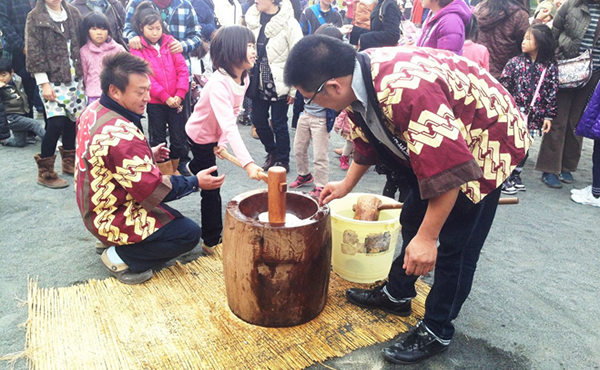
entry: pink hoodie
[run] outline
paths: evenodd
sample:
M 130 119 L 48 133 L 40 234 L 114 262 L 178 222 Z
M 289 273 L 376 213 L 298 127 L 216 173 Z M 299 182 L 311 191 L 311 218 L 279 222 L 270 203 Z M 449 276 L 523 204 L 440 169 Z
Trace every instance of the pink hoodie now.
M 80 50 L 80 54 L 84 77 L 85 91 L 86 97 L 98 98 L 101 94 L 100 74 L 102 70 L 102 62 L 103 58 L 121 51 L 125 51 L 124 47 L 111 39 L 110 41 L 102 44 L 98 47 L 92 41 L 88 39 L 88 41 Z
M 171 97 L 178 96 L 183 99 L 189 89 L 189 71 L 182 53 L 172 54 L 170 51 L 169 44 L 174 38 L 168 34 L 163 34 L 160 44 L 160 52 L 153 45 L 149 45 L 144 37 L 141 37 L 142 49 L 140 50 L 131 49 L 131 53 L 149 62 L 154 75 L 150 75 L 151 85 L 150 95 L 151 97 L 150 104 L 165 104 L 167 99 Z
M 224 70 L 220 69 L 211 76 L 201 92 L 200 100 L 196 103 L 194 111 L 186 124 L 186 133 L 192 141 L 198 144 L 207 144 L 217 142 L 224 146 L 229 141 L 232 150 L 239 161 L 244 166 L 253 161 L 242 139 L 237 126 L 237 116 L 239 115 L 249 81 L 248 76 L 244 80 L 244 85 L 237 84 Z

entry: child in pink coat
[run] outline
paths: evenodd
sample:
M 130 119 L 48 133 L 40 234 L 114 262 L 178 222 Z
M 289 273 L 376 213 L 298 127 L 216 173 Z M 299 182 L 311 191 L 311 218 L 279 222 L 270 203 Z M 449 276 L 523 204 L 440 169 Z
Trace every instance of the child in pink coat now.
M 125 51 L 124 47 L 113 40 L 111 33 L 108 19 L 104 14 L 100 13 L 92 12 L 85 17 L 82 22 L 80 39 L 81 43 L 80 56 L 83 70 L 84 88 L 85 93 L 88 98 L 88 105 L 99 99 L 102 92 L 100 82 L 100 74 L 102 70 L 102 61 L 105 57 L 121 51 Z
M 167 126 L 169 128 L 170 142 L 170 160 L 159 165 L 164 175 L 176 173 L 180 159 L 186 152 L 185 119 L 182 113 L 183 106 L 182 102 L 189 89 L 189 71 L 182 53 L 173 54 L 170 50 L 170 44 L 175 38 L 163 32 L 166 28 L 161 16 L 152 3 L 143 1 L 136 9 L 131 21 L 132 27 L 138 35 L 142 35 L 141 41 L 142 50 L 131 49 L 131 53 L 144 59 L 150 63 L 153 73 L 150 77 L 151 82 L 150 95 L 150 101 L 147 107 L 149 138 L 151 148 L 166 141 Z
M 216 156 L 215 149 L 219 149 L 229 143 L 233 152 L 250 178 L 258 180 L 263 169 L 255 164 L 244 143 L 237 127 L 237 120 L 249 82 L 248 70 L 252 68 L 256 58 L 255 39 L 253 34 L 248 28 L 240 26 L 228 26 L 218 29 L 211 42 L 211 57 L 215 71 L 201 92 L 200 98 L 186 125 L 186 129 L 193 158 L 188 164 L 189 171 L 193 174 L 216 165 Z M 201 191 L 202 247 L 209 254 L 220 242 L 222 229 L 221 200 L 219 189 Z M 212 176 L 218 176 L 215 170 Z

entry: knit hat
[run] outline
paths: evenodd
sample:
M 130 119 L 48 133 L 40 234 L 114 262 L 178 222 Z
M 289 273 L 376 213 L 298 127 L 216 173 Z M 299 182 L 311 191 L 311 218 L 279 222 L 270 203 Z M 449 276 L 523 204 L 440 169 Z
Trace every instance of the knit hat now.
M 205 41 L 210 41 L 212 36 L 216 29 L 215 28 L 212 24 L 206 24 L 202 26 L 201 35 L 202 39 Z
M 539 12 L 545 9 L 549 9 L 551 17 L 554 18 L 556 13 L 556 9 L 553 1 L 551 0 L 545 0 L 541 2 L 540 2 L 536 9 L 534 13 L 534 18 L 537 16 Z

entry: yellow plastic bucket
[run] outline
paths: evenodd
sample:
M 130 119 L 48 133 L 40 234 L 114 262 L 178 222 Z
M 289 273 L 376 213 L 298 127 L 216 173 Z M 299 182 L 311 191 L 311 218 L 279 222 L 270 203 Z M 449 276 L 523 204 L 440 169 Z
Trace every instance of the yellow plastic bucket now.
M 379 221 L 367 221 L 353 220 L 354 212 L 351 207 L 357 203 L 358 198 L 363 195 L 370 195 L 378 197 L 384 204 L 391 203 L 397 203 L 394 199 L 380 195 L 360 193 L 351 193 L 343 198 L 335 200 L 329 203 L 331 214 L 332 240 L 332 266 L 334 271 L 345 280 L 358 283 L 372 283 L 386 278 L 393 262 L 394 254 L 400 228 L 399 217 L 401 210 L 399 209 L 380 211 Z

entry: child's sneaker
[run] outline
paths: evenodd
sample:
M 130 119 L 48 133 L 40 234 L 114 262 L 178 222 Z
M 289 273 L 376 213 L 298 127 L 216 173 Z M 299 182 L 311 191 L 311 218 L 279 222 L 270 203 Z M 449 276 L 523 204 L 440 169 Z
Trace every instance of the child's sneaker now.
M 315 186 L 312 191 L 309 192 L 309 195 L 313 197 L 318 199 L 319 198 L 321 193 L 323 189 L 323 187 L 321 187 Z
M 306 175 L 298 175 L 297 179 L 293 182 L 290 184 L 290 188 L 297 188 L 314 182 L 314 179 L 311 173 L 310 173 Z
M 526 188 L 524 184 L 521 179 L 519 174 L 516 174 L 512 179 L 513 186 L 515 187 L 517 191 L 526 191 Z
M 508 177 L 502 185 L 501 190 L 502 193 L 508 195 L 513 195 L 517 193 L 518 191 L 514 185 L 512 178 L 513 177 Z
M 345 171 L 349 169 L 350 164 L 349 163 L 350 159 L 349 156 L 340 156 L 340 168 Z

